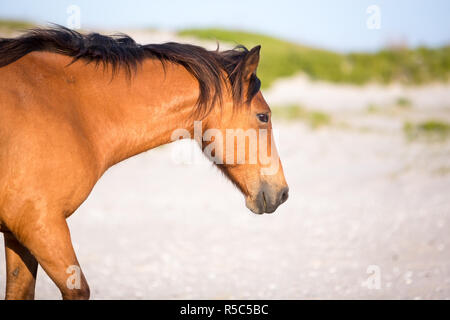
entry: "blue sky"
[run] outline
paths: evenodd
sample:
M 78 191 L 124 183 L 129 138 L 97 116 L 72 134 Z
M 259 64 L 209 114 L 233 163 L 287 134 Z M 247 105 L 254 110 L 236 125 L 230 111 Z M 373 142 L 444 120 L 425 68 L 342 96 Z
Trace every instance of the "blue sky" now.
M 215 26 L 261 32 L 303 43 L 341 51 L 357 51 L 375 50 L 392 42 L 405 42 L 411 46 L 423 45 L 438 46 L 450 43 L 450 0 L 382 0 L 378 1 L 354 0 L 271 0 L 232 0 L 220 1 L 192 0 L 188 1 L 174 0 L 131 0 L 127 1 L 101 0 L 0 0 L 0 18 L 25 19 L 40 23 L 51 22 L 66 25 L 68 17 L 67 8 L 74 3 L 81 8 L 81 25 L 85 28 L 110 28 L 117 31 L 134 27 L 148 27 L 174 30 L 189 27 L 210 27 Z M 366 22 L 369 17 L 365 10 L 371 5 L 377 5 L 381 11 L 381 29 L 371 30 L 367 28 Z

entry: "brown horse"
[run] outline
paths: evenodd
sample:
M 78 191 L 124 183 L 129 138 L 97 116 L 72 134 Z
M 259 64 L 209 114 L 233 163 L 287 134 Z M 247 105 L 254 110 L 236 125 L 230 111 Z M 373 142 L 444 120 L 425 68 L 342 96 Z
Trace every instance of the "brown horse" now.
M 218 138 L 201 139 L 201 148 L 209 150 L 217 165 L 245 196 L 247 207 L 255 213 L 273 212 L 288 197 L 288 189 L 279 158 L 272 142 L 270 110 L 260 91 L 260 80 L 255 76 L 259 58 L 259 46 L 249 51 L 243 47 L 225 51 L 209 51 L 197 46 L 175 43 L 140 45 L 125 35 L 110 37 L 97 34 L 84 35 L 61 27 L 50 29 L 35 29 L 15 39 L 0 39 L 0 231 L 4 233 L 7 268 L 6 299 L 33 299 L 38 262 L 60 290 L 64 299 L 89 299 L 89 288 L 75 255 L 66 220 L 83 202 L 104 172 L 118 162 L 145 151 L 170 142 L 175 131 L 184 128 L 192 137 L 195 130 L 194 120 L 200 120 L 202 133 L 214 129 L 233 141 L 216 145 L 213 151 L 210 146 Z M 228 129 L 257 132 L 258 149 L 251 149 L 251 135 L 245 135 L 245 158 L 238 159 L 239 140 L 228 136 Z M 256 151 L 261 153 L 261 139 L 267 139 L 269 161 L 249 161 Z M 268 174 L 262 170 L 269 167 L 276 168 Z M 269 133 L 262 135 L 263 129 Z

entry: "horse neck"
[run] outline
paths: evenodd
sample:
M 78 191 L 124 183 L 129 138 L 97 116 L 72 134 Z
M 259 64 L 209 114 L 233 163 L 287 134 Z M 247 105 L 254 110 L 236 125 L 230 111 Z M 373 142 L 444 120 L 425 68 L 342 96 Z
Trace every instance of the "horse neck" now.
M 173 131 L 179 128 L 184 128 L 192 132 L 193 128 L 192 116 L 199 91 L 197 81 L 182 67 L 175 65 L 167 64 L 164 71 L 159 61 L 149 60 L 143 62 L 136 73 L 130 78 L 121 70 L 113 79 L 107 71 L 103 75 L 97 70 L 95 75 L 87 75 L 88 80 L 78 94 L 81 96 L 80 111 L 88 137 L 104 170 L 113 165 L 130 157 L 156 147 L 170 142 Z M 81 73 L 86 76 L 86 69 Z

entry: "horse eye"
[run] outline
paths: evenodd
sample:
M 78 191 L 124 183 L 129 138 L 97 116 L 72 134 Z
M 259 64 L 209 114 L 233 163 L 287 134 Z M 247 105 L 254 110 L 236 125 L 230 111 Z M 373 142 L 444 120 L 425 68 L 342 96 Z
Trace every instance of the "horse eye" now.
M 269 118 L 268 114 L 262 113 L 258 114 L 257 115 L 257 116 L 259 120 L 259 121 L 267 123 L 269 119 Z

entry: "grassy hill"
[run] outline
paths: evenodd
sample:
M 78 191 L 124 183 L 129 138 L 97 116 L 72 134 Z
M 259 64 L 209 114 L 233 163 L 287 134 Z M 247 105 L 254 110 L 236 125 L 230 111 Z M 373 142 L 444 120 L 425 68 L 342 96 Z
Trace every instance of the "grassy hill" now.
M 192 36 L 204 39 L 215 40 L 244 45 L 250 47 L 260 44 L 262 45 L 262 54 L 258 74 L 262 81 L 264 87 L 269 87 L 276 78 L 291 76 L 302 71 L 313 79 L 342 83 L 364 84 L 370 82 L 386 83 L 397 82 L 408 84 L 420 84 L 435 81 L 448 81 L 450 72 L 450 46 L 434 49 L 422 47 L 415 49 L 385 49 L 375 53 L 359 53 L 341 54 L 330 51 L 308 47 L 260 34 L 246 32 L 217 29 L 189 29 L 178 32 L 182 36 Z
M 435 81 L 448 81 L 450 77 L 450 46 L 434 49 L 422 47 L 414 49 L 385 49 L 375 53 L 359 53 L 341 54 L 326 50 L 309 47 L 264 35 L 246 32 L 218 29 L 189 29 L 178 32 L 182 36 L 192 36 L 203 39 L 215 40 L 237 44 L 242 44 L 250 48 L 258 44 L 262 44 L 262 55 L 258 74 L 262 81 L 263 87 L 267 88 L 278 78 L 291 76 L 299 72 L 303 72 L 313 79 L 342 83 L 364 84 L 370 82 L 386 83 L 397 82 L 408 84 L 420 84 Z M 22 30 L 33 27 L 32 23 L 26 21 L 8 20 L 0 20 L 0 33 L 8 34 L 18 30 Z
M 34 27 L 35 26 L 31 23 L 25 21 L 15 20 L 1 20 L 0 18 L 0 32 L 8 34 L 9 33 L 11 33 L 15 31 L 27 29 Z

